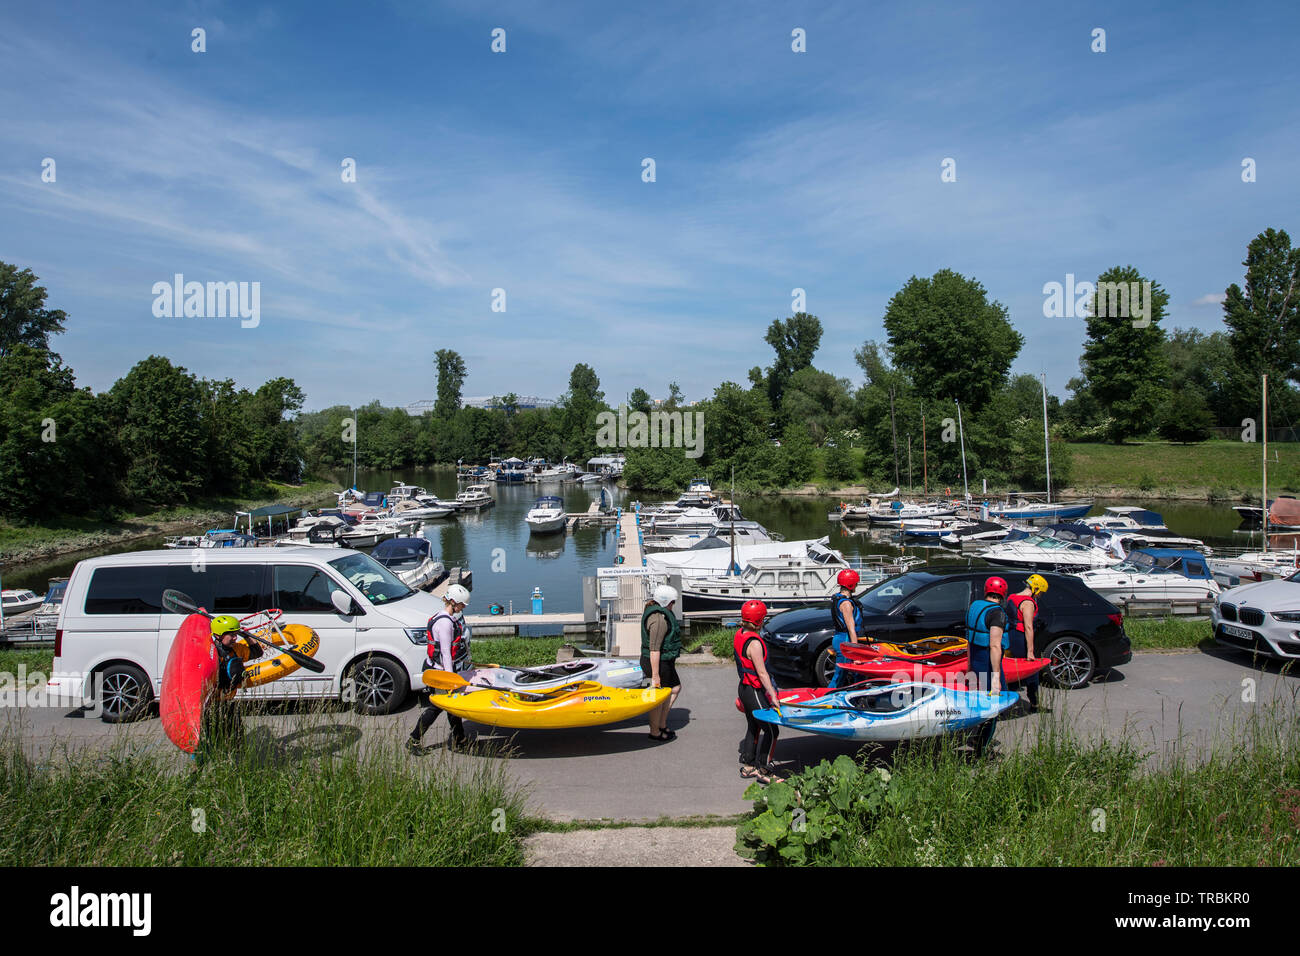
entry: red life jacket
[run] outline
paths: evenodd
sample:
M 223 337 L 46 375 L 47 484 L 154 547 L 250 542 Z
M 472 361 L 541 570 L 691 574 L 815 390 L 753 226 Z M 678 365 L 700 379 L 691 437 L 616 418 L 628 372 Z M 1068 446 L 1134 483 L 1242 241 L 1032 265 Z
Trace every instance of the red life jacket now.
M 762 658 L 765 666 L 768 655 L 767 647 L 761 636 L 754 631 L 741 627 L 733 637 L 733 652 L 740 682 L 744 685 L 758 689 L 762 689 L 762 685 L 753 662 L 745 655 L 744 650 L 749 640 L 757 640 L 762 650 Z
M 434 622 L 443 617 L 452 621 L 453 633 L 451 652 L 453 671 L 458 672 L 468 669 L 469 657 L 469 646 L 464 634 L 464 626 L 462 621 L 445 612 L 440 612 L 429 619 L 426 628 L 427 649 L 429 661 L 436 667 L 440 662 L 440 652 L 432 630 Z
M 1011 606 L 1009 628 L 1024 633 L 1025 631 L 1023 620 L 1021 616 L 1021 605 L 1027 601 L 1033 606 L 1033 615 L 1037 616 L 1037 606 L 1032 595 L 1017 595 L 1009 596 L 1008 602 Z

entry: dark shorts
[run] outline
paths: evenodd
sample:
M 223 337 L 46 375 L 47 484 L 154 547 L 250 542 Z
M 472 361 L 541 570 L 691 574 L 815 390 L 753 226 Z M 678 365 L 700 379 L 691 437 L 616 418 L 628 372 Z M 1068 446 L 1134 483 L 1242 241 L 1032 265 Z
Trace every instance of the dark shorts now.
M 673 688 L 682 685 L 676 670 L 676 659 L 667 660 L 661 659 L 659 665 L 661 687 Z M 652 678 L 653 672 L 649 656 L 644 656 L 639 660 L 645 678 Z

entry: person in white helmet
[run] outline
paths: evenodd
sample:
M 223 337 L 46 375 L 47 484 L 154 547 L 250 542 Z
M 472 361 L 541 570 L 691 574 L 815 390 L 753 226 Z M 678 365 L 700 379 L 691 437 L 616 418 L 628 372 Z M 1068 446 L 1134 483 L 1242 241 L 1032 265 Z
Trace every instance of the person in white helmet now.
M 676 661 L 681 652 L 681 627 L 672 609 L 678 597 L 677 591 L 665 584 L 656 587 L 646 604 L 641 623 L 641 667 L 644 675 L 649 678 L 654 688 L 667 687 L 672 689 L 671 697 L 648 714 L 651 740 L 670 741 L 677 737 L 666 725 L 672 707 L 680 694 L 681 686 L 676 669 Z
M 463 674 L 472 669 L 468 629 L 463 618 L 463 612 L 470 600 L 469 591 L 460 584 L 449 586 L 444 597 L 444 610 L 430 619 L 427 625 L 427 641 L 428 655 L 424 670 L 437 669 Z M 436 721 L 443 712 L 441 708 L 429 706 L 421 714 L 406 743 L 407 751 L 413 754 L 424 753 L 421 743 L 423 735 Z M 448 714 L 450 729 L 448 748 L 463 749 L 467 742 L 461 718 Z

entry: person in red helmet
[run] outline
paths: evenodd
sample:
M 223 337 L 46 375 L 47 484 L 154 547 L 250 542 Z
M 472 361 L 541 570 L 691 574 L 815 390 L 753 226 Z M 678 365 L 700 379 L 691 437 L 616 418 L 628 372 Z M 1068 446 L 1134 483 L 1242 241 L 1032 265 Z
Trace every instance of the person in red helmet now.
M 837 577 L 838 589 L 831 599 L 831 608 L 835 629 L 832 639 L 832 647 L 836 668 L 828 686 L 839 688 L 841 679 L 845 674 L 841 666 L 849 661 L 840 648 L 847 641 L 858 642 L 860 638 L 863 618 L 863 609 L 854 596 L 854 592 L 860 581 L 860 576 L 855 570 L 846 568 L 840 571 Z
M 773 752 L 780 729 L 775 725 L 757 720 L 753 715 L 755 711 L 770 706 L 780 712 L 778 694 L 766 668 L 767 647 L 759 631 L 767 615 L 767 609 L 763 601 L 749 600 L 741 608 L 742 624 L 733 637 L 733 655 L 739 679 L 738 698 L 743 708 L 747 726 L 746 732 L 739 745 L 741 778 L 756 778 L 764 784 L 782 780 L 772 769 Z
M 1008 583 L 1001 577 L 994 576 L 987 579 L 984 585 L 984 597 L 972 602 L 968 609 L 965 622 L 968 645 L 968 665 L 977 682 L 978 690 L 999 694 L 1007 684 L 1001 667 L 1003 655 L 1010 646 L 1007 616 L 1004 603 L 1008 594 Z M 994 735 L 996 718 L 983 723 L 977 732 L 975 747 L 977 756 L 982 755 Z

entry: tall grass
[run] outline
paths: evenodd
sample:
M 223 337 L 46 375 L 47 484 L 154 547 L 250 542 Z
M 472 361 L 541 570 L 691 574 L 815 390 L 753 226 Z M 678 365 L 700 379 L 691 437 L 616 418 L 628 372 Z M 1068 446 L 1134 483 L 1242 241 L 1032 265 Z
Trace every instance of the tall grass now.
M 246 746 L 196 765 L 168 748 L 130 754 L 121 744 L 112 752 L 66 752 L 38 764 L 25 755 L 12 729 L 0 735 L 0 815 L 7 837 L 0 846 L 0 866 L 277 865 L 352 866 L 421 865 L 489 866 L 522 864 L 523 806 L 522 794 L 507 782 L 498 761 L 474 760 L 468 769 L 456 769 L 446 758 L 425 757 L 430 773 L 413 773 L 411 760 L 391 742 L 360 755 L 356 746 L 340 756 L 301 746 L 266 750 L 252 730 Z M 331 727 L 302 725 L 298 738 L 319 744 Z
M 553 637 L 540 637 L 476 638 L 472 644 L 472 657 L 476 662 L 493 663 L 514 667 L 530 667 L 556 663 L 556 653 L 569 640 L 563 636 Z
M 1194 648 L 1207 641 L 1212 641 L 1213 634 L 1210 622 L 1206 619 L 1194 621 L 1165 618 L 1141 618 L 1125 617 L 1124 630 L 1129 635 L 1133 650 L 1189 648 Z
M 925 866 L 1195 866 L 1298 865 L 1300 858 L 1300 740 L 1293 706 L 1259 711 L 1203 754 L 1180 747 L 1154 762 L 1130 742 L 1078 738 L 1062 717 L 1043 723 L 1030 747 L 979 762 L 947 741 L 928 741 L 898 749 L 892 756 L 887 797 L 880 811 L 853 817 L 837 863 L 845 865 Z

